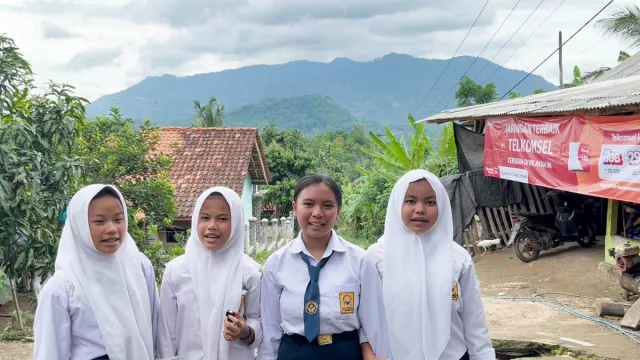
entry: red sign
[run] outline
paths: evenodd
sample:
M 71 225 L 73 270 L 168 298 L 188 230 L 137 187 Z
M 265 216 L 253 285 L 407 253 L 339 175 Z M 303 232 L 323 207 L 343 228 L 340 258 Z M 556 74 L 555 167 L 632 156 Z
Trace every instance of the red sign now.
M 488 119 L 485 131 L 485 175 L 494 177 L 595 196 L 633 202 L 640 202 L 640 116 L 563 116 L 565 117 L 541 118 L 507 117 Z

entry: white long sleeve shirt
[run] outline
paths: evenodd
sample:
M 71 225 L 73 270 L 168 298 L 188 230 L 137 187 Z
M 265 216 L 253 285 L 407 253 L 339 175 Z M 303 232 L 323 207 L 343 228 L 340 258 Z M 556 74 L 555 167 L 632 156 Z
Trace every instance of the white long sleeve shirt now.
M 334 232 L 322 258 L 331 257 L 320 271 L 319 281 L 320 295 L 320 334 L 337 334 L 360 329 L 360 343 L 367 341 L 365 334 L 368 327 L 379 327 L 377 310 L 383 306 L 381 297 L 361 297 L 361 283 L 365 254 L 364 250 L 342 239 Z M 291 242 L 271 255 L 265 264 L 262 282 L 261 309 L 264 339 L 258 353 L 258 360 L 276 360 L 280 344 L 283 334 L 291 335 L 296 334 L 304 336 L 304 295 L 309 279 L 308 267 L 301 257 L 301 252 L 309 256 L 311 265 L 316 266 L 318 262 L 307 250 L 302 239 L 298 237 Z M 366 329 L 361 329 L 361 320 L 365 318 Z
M 186 256 L 182 255 L 167 264 L 161 288 L 161 302 L 164 315 L 166 319 L 175 353 L 180 360 L 202 360 L 204 356 L 200 331 L 200 314 Z M 254 342 L 249 346 L 239 339 L 230 344 L 228 359 L 233 360 L 253 360 L 255 352 L 262 340 L 262 328 L 260 318 L 260 274 L 253 261 L 244 254 L 243 261 L 243 288 L 246 292 L 244 303 L 245 324 L 253 329 L 255 336 Z
M 93 359 L 107 354 L 105 345 L 93 311 L 81 291 L 75 288 L 74 284 L 55 273 L 46 283 L 39 294 L 38 305 L 34 322 L 34 360 L 82 360 Z M 152 311 L 152 326 L 156 359 L 176 359 L 171 356 L 172 351 L 167 328 L 161 311 L 159 297 L 155 281 L 155 275 L 151 262 L 141 253 L 142 263 L 142 269 L 146 279 Z
M 452 286 L 451 330 L 450 339 L 439 360 L 459 360 L 468 350 L 471 360 L 495 360 L 496 356 L 492 345 L 484 311 L 479 284 L 472 258 L 465 249 L 453 242 L 454 249 L 453 254 L 453 266 L 454 276 L 457 280 Z M 383 248 L 380 243 L 375 243 L 367 251 L 367 261 L 376 265 L 380 278 L 384 281 L 384 269 Z

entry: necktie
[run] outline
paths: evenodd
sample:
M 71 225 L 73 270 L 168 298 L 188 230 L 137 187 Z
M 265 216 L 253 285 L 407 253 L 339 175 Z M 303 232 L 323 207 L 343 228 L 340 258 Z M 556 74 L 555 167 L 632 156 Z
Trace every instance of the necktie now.
M 327 262 L 333 253 L 332 253 L 327 257 L 318 262 L 317 266 L 311 266 L 309 258 L 306 254 L 301 253 L 301 256 L 307 265 L 310 279 L 305 292 L 304 299 L 304 318 L 305 336 L 309 342 L 313 341 L 319 334 L 320 330 L 320 319 L 319 315 L 320 295 L 319 282 L 318 284 L 320 270 Z

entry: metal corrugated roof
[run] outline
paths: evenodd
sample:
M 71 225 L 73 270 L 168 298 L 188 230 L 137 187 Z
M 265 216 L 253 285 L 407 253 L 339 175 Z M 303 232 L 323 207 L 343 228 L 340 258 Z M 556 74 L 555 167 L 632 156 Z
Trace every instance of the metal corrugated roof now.
M 618 79 L 625 78 L 633 76 L 640 75 L 640 52 L 632 56 L 627 59 L 593 81 L 595 82 L 599 82 Z
M 419 120 L 434 123 L 443 123 L 451 121 L 483 119 L 489 117 L 512 115 L 555 115 L 576 112 L 640 104 L 640 75 L 630 77 L 600 82 L 533 95 L 490 103 L 442 111 L 438 114 Z

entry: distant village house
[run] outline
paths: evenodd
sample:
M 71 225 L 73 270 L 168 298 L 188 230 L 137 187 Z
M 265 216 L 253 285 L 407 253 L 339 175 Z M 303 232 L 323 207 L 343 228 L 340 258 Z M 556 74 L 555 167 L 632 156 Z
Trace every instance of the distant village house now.
M 253 195 L 259 191 L 260 186 L 268 184 L 271 178 L 258 128 L 207 128 L 163 127 L 160 131 L 159 151 L 171 157 L 173 161 L 173 168 L 170 174 L 170 181 L 175 187 L 178 212 L 171 228 L 166 229 L 160 233 L 160 239 L 167 244 L 176 243 L 176 234 L 184 234 L 191 224 L 191 216 L 197 197 L 206 189 L 215 186 L 225 186 L 231 188 L 241 196 L 245 213 L 245 221 L 254 216 L 253 201 Z

